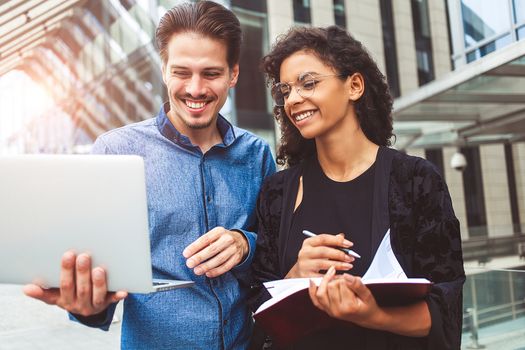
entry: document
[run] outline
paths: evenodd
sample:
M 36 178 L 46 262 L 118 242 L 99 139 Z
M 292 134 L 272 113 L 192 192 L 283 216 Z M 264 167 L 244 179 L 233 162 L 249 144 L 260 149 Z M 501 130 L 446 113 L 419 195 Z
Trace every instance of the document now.
M 302 337 L 310 333 L 334 326 L 341 323 L 351 326 L 349 322 L 334 319 L 313 305 L 308 294 L 309 281 L 313 280 L 318 286 L 323 278 L 301 278 L 277 280 L 264 283 L 272 298 L 261 305 L 254 314 L 255 320 L 272 338 L 277 344 L 284 347 L 292 344 Z M 429 292 L 433 283 L 423 278 L 408 278 L 394 255 L 390 242 L 390 229 L 385 234 L 368 270 L 362 278 L 363 283 L 370 289 L 377 303 L 382 306 L 405 305 L 424 298 Z

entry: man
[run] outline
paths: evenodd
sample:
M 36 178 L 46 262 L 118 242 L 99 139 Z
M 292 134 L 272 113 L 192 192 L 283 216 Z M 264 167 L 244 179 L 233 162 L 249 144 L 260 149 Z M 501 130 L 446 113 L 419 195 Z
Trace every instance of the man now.
M 24 290 L 27 295 L 66 309 L 72 318 L 92 327 L 109 328 L 116 303 L 125 298 L 121 348 L 161 349 L 241 349 L 247 347 L 252 325 L 251 315 L 245 305 L 245 290 L 237 278 L 249 267 L 255 247 L 255 222 L 254 207 L 260 186 L 264 178 L 276 170 L 268 145 L 248 132 L 230 125 L 218 112 L 225 103 L 229 89 L 235 86 L 238 77 L 241 31 L 239 22 L 232 12 L 220 5 L 209 1 L 175 6 L 163 16 L 157 29 L 156 38 L 162 61 L 162 72 L 169 96 L 169 102 L 162 107 L 157 117 L 111 131 L 98 138 L 94 146 L 94 153 L 113 154 L 137 154 L 144 158 L 146 171 L 153 272 L 155 278 L 169 278 L 195 281 L 195 287 L 145 295 L 129 295 L 125 292 L 107 293 L 104 270 L 99 267 L 92 269 L 89 255 L 66 252 L 62 258 L 61 287 L 55 290 L 45 290 L 35 285 L 27 285 Z

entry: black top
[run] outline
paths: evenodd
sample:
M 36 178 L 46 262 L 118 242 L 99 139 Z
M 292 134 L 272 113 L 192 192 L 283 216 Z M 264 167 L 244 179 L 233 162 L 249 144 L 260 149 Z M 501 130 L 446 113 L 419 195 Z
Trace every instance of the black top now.
M 372 259 L 370 255 L 371 239 L 372 201 L 375 168 L 374 164 L 358 177 L 348 182 L 341 182 L 333 181 L 324 174 L 317 157 L 312 157 L 305 165 L 303 175 L 303 199 L 293 215 L 292 222 L 285 250 L 285 266 L 290 270 L 296 262 L 299 251 L 306 236 L 301 232 L 305 229 L 318 234 L 322 233 L 337 234 L 343 232 L 346 238 L 354 243 L 352 249 L 362 256 L 357 259 L 353 262 L 354 267 L 349 273 L 362 277 L 370 265 Z
M 431 163 L 423 159 L 407 155 L 385 147 L 380 147 L 375 164 L 371 235 L 372 243 L 370 256 L 374 255 L 387 229 L 390 228 L 390 238 L 393 251 L 408 277 L 420 277 L 429 279 L 434 283 L 426 300 L 429 308 L 432 324 L 429 336 L 420 338 L 408 337 L 364 328 L 358 337 L 366 339 L 364 349 L 399 349 L 410 350 L 421 349 L 434 350 L 459 349 L 462 325 L 462 287 L 465 280 L 462 255 L 459 223 L 454 214 L 447 187 L 439 173 Z M 299 180 L 304 168 L 300 165 L 277 173 L 266 179 L 258 201 L 257 212 L 259 225 L 256 250 L 252 265 L 252 286 L 249 301 L 253 310 L 270 297 L 262 282 L 284 278 L 287 272 L 283 267 L 284 242 L 290 229 Z M 354 338 L 350 335 L 346 335 L 347 346 Z M 326 342 L 322 348 L 330 348 L 330 344 Z

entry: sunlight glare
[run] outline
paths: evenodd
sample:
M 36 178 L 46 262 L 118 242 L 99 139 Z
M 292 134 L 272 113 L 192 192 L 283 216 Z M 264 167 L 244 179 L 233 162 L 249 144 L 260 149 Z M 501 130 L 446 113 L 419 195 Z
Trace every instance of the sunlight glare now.
M 21 71 L 13 70 L 0 77 L 0 153 L 6 153 L 9 148 L 12 148 L 12 143 L 16 143 L 18 139 L 22 140 L 24 135 L 24 127 L 28 126 L 30 123 L 43 115 L 54 105 L 54 101 L 48 92 L 39 84 L 33 81 L 28 75 Z

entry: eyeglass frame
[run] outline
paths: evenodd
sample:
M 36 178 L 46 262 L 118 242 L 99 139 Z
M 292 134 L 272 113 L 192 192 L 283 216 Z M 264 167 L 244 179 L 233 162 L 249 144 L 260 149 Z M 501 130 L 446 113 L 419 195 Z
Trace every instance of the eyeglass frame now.
M 285 97 L 283 94 L 283 103 L 279 104 L 275 96 L 274 91 L 280 86 L 290 86 L 290 94 L 294 86 L 296 91 L 304 99 L 311 97 L 315 92 L 315 88 L 320 81 L 315 81 L 319 78 L 336 77 L 340 78 L 347 76 L 343 74 L 333 74 L 317 75 L 311 72 L 305 72 L 300 74 L 295 83 L 289 82 L 290 83 L 284 82 L 279 82 L 272 85 L 271 91 L 272 99 L 274 103 L 277 107 L 284 107 L 286 100 L 289 96 L 289 94 Z M 314 83 L 314 87 L 310 90 L 305 90 L 311 92 L 308 96 L 304 96 L 301 92 L 301 88 L 304 88 L 304 84 L 297 86 L 298 83 L 302 81 L 305 82 L 305 77 L 309 75 Z

